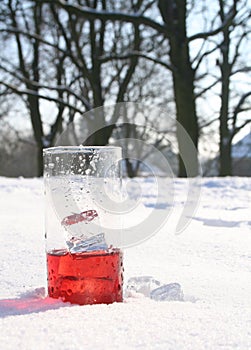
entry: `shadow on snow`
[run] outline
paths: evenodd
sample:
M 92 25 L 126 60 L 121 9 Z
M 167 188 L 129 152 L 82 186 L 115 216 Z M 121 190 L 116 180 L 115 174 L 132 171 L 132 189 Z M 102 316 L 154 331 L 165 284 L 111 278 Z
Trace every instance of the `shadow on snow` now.
M 12 298 L 0 299 L 0 319 L 8 316 L 23 315 L 28 314 L 48 311 L 49 310 L 58 309 L 62 307 L 68 307 L 72 305 L 68 303 L 64 303 L 60 300 L 47 297 L 44 297 L 44 288 L 37 288 L 37 289 L 23 293 L 17 298 Z

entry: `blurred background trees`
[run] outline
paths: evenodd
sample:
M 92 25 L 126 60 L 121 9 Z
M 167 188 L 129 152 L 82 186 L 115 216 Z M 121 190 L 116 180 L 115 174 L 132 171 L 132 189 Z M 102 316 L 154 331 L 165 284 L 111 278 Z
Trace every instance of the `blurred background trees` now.
M 161 0 L 157 1 L 145 0 L 118 1 L 112 0 L 77 0 L 65 1 L 3 0 L 0 4 L 0 41 L 2 49 L 0 53 L 0 136 L 1 142 L 0 175 L 31 176 L 42 174 L 42 149 L 54 145 L 59 134 L 71 123 L 80 118 L 84 118 L 84 125 L 91 135 L 85 140 L 77 140 L 86 144 L 106 145 L 122 135 L 141 139 L 158 147 L 169 157 L 177 157 L 177 176 L 187 176 L 181 156 L 186 146 L 177 131 L 174 139 L 175 124 L 170 128 L 167 118 L 172 116 L 184 127 L 198 150 L 201 160 L 215 159 L 208 166 L 204 165 L 204 174 L 232 175 L 232 146 L 238 133 L 250 123 L 251 94 L 250 81 L 250 64 L 251 6 L 247 0 L 214 0 L 209 4 L 202 0 Z M 131 101 L 145 104 L 146 111 L 140 115 L 139 120 L 132 115 L 122 115 L 120 110 L 107 115 L 100 109 L 98 113 L 87 113 L 100 106 Z M 166 114 L 150 117 L 147 112 L 147 106 L 165 107 Z M 136 176 L 141 167 L 129 162 L 127 166 L 128 174 Z M 19 162 L 19 175 L 7 164 Z M 97 130 L 100 124 L 102 129 L 91 134 L 90 130 Z M 30 170 L 24 167 L 25 162 L 30 164 Z M 154 125 L 155 133 L 150 130 Z M 140 122 L 141 126 L 133 127 Z

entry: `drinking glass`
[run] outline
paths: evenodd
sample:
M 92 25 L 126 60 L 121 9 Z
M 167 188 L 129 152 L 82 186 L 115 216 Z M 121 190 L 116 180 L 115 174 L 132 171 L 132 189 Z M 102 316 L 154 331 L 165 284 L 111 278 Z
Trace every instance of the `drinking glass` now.
M 97 147 L 91 146 L 69 146 L 65 147 L 55 147 L 44 149 L 45 218 L 45 231 L 47 267 L 48 295 L 53 298 L 59 298 L 64 301 L 82 305 L 89 304 L 121 302 L 123 298 L 123 251 L 113 243 L 119 241 L 113 238 L 121 232 L 120 216 L 116 209 L 119 205 L 121 198 L 121 176 L 120 161 L 122 156 L 120 147 L 104 146 Z

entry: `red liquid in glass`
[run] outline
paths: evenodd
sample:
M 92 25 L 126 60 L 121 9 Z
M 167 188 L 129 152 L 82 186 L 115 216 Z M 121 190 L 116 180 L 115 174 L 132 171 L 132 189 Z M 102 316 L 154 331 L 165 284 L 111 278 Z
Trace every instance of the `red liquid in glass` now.
M 53 250 L 47 253 L 48 285 L 48 293 L 51 298 L 60 298 L 65 301 L 80 305 L 104 303 L 122 302 L 123 298 L 123 258 L 121 250 L 117 249 L 111 249 L 108 251 L 101 251 L 77 253 L 72 254 L 63 249 L 61 250 Z

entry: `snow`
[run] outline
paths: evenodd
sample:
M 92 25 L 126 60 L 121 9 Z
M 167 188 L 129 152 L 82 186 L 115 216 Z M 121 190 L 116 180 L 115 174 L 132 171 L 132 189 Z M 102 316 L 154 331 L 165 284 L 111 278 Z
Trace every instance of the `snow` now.
M 83 306 L 73 305 L 49 298 L 45 295 L 46 285 L 46 271 L 44 241 L 44 223 L 43 184 L 41 179 L 21 179 L 0 178 L 0 241 L 1 247 L 0 284 L 0 349 L 134 349 L 138 348 L 147 349 L 251 349 L 251 220 L 250 216 L 251 202 L 251 178 L 206 178 L 201 180 L 201 193 L 197 210 L 186 229 L 180 234 L 175 234 L 175 229 L 186 198 L 188 179 L 174 179 L 175 196 L 174 207 L 165 224 L 153 237 L 138 245 L 124 250 L 125 281 L 134 276 L 152 276 L 163 283 L 180 283 L 184 294 L 184 301 L 155 301 L 141 294 L 133 293 L 126 295 L 123 303 L 116 303 L 109 305 L 89 305 Z M 163 205 L 154 209 L 154 194 L 152 190 L 152 182 L 148 179 L 138 179 L 142 192 L 143 211 L 161 210 L 169 207 L 163 192 Z M 161 184 L 165 186 L 165 178 Z

